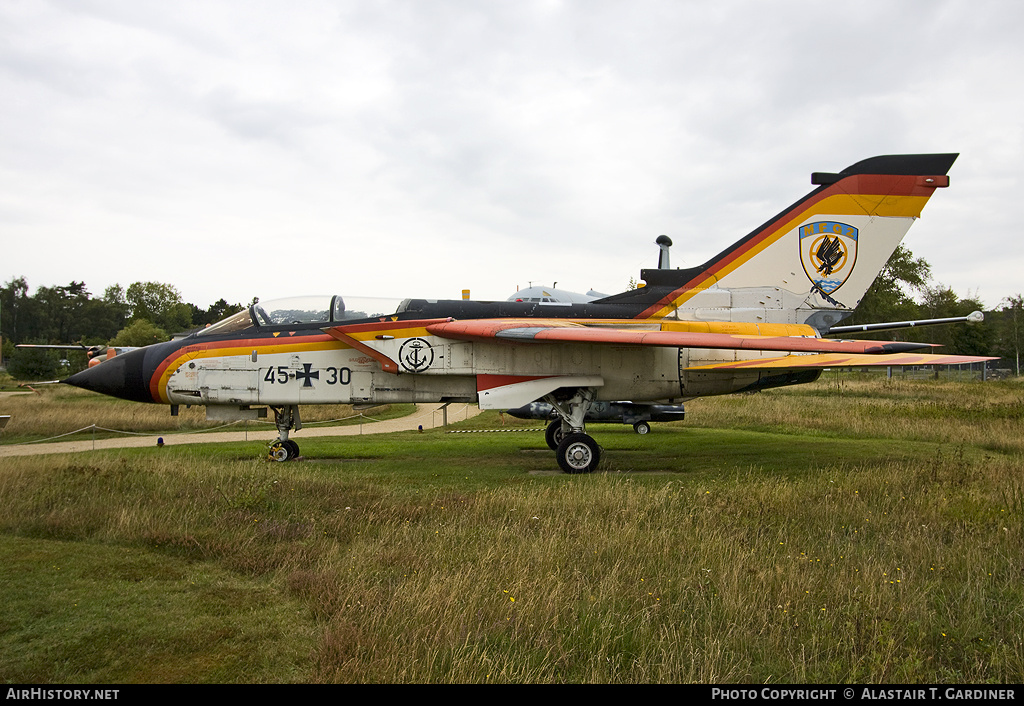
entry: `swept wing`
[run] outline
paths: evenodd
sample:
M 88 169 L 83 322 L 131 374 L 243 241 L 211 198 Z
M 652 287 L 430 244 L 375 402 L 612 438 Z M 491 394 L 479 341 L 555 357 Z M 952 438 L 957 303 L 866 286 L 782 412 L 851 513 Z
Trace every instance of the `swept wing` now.
M 450 339 L 477 341 L 496 340 L 511 343 L 572 343 L 712 349 L 759 352 L 787 352 L 792 355 L 770 358 L 763 357 L 690 366 L 684 369 L 705 371 L 746 369 L 763 370 L 882 366 L 949 365 L 979 362 L 991 359 L 985 357 L 916 353 L 910 351 L 936 347 L 932 344 L 859 340 L 834 340 L 817 338 L 811 335 L 762 335 L 754 333 L 733 334 L 710 331 L 681 331 L 645 328 L 625 322 L 582 323 L 559 320 L 495 320 L 450 321 L 430 324 L 425 328 L 431 334 Z

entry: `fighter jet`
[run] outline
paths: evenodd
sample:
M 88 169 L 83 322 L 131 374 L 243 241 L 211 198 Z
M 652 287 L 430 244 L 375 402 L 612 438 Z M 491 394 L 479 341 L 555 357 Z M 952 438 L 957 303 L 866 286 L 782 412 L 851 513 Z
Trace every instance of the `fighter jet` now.
M 573 474 L 595 470 L 602 451 L 586 430 L 585 419 L 596 403 L 629 400 L 635 403 L 681 405 L 689 399 L 811 382 L 826 368 L 970 363 L 986 358 L 920 353 L 929 344 L 821 338 L 824 333 L 850 314 L 936 189 L 946 187 L 956 154 L 875 156 L 838 172 L 812 174 L 813 190 L 704 264 L 694 268 L 641 270 L 642 287 L 594 300 L 551 306 L 541 302 L 406 299 L 392 302 L 335 296 L 258 303 L 186 338 L 133 350 L 63 380 L 68 384 L 135 401 L 169 405 L 174 415 L 179 405 L 205 405 L 210 419 L 243 419 L 274 412 L 278 435 L 270 450 L 271 459 L 289 460 L 300 453 L 289 432 L 301 429 L 300 405 L 325 403 L 476 402 L 484 409 L 513 409 L 539 400 L 552 406 L 562 427 L 555 455 L 560 469 Z

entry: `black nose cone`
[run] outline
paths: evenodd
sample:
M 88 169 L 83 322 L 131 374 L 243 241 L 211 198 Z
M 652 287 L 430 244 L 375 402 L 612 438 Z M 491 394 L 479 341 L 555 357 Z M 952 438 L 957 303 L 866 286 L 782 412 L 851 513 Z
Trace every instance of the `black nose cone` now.
M 149 376 L 145 374 L 144 365 L 147 350 L 143 348 L 121 354 L 71 376 L 60 382 L 88 390 L 132 401 L 154 402 L 149 386 Z

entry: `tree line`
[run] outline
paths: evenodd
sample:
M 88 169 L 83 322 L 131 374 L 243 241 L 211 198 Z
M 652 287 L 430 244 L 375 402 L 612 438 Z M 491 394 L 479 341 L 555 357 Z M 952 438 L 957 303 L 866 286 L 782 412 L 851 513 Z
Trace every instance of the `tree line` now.
M 33 294 L 24 276 L 11 279 L 0 290 L 0 334 L 3 340 L 2 357 L 10 373 L 17 378 L 30 379 L 47 378 L 86 367 L 87 359 L 83 352 L 16 348 L 17 344 L 67 344 L 127 346 L 141 346 L 168 340 L 174 334 L 209 325 L 245 308 L 241 303 L 230 304 L 223 298 L 205 308 L 183 301 L 179 290 L 172 285 L 158 282 L 134 282 L 126 288 L 116 284 L 106 288 L 101 296 L 94 296 L 83 281 L 61 286 L 39 286 Z
M 26 379 L 51 377 L 59 373 L 64 360 L 72 372 L 87 365 L 84 354 L 69 352 L 56 353 L 14 347 L 22 343 L 140 346 L 169 339 L 172 334 L 211 324 L 245 308 L 241 303 L 229 304 L 223 297 L 205 309 L 184 301 L 174 285 L 155 282 L 136 282 L 124 288 L 117 284 L 107 288 L 101 297 L 92 296 L 84 282 L 72 282 L 65 286 L 41 286 L 31 295 L 25 277 L 17 277 L 0 288 L 0 334 L 3 338 L 2 356 L 12 375 L 22 374 Z M 897 330 L 856 336 L 938 343 L 943 353 L 1001 357 L 996 367 L 1007 369 L 1019 376 L 1024 336 L 1024 294 L 1005 298 L 996 309 L 986 311 L 977 296 L 960 296 L 949 287 L 933 282 L 930 264 L 900 244 L 845 325 L 966 316 L 976 310 L 985 312 L 985 322 Z
M 996 308 L 988 311 L 976 296 L 960 296 L 949 287 L 933 281 L 930 264 L 922 258 L 915 257 L 909 249 L 900 244 L 849 319 L 842 321 L 844 325 L 961 317 L 981 310 L 986 317 L 983 323 L 944 325 L 886 331 L 874 335 L 858 334 L 857 338 L 868 338 L 928 342 L 941 345 L 939 352 L 951 354 L 1000 357 L 995 367 L 1010 370 L 1013 375 L 1020 375 L 1021 353 L 1024 346 L 1024 297 L 1020 294 L 1004 298 Z

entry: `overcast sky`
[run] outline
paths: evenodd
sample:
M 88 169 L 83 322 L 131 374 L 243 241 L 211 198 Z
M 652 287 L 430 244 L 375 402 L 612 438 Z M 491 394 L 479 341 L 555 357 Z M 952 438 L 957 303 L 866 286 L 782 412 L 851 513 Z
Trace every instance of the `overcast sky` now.
M 656 267 L 658 234 L 673 238 L 672 266 L 697 266 L 811 190 L 811 171 L 837 171 L 871 155 L 959 151 L 948 189 L 938 191 L 904 242 L 932 265 L 933 280 L 995 308 L 1003 297 L 1024 292 L 1024 256 L 1015 224 L 1024 164 L 1024 4 L 1015 0 L 837 1 L 687 0 L 267 1 L 1 0 L 0 25 L 0 285 L 23 274 L 34 288 L 84 281 L 95 296 L 114 283 L 165 281 L 198 306 L 304 294 L 458 298 L 466 287 L 476 299 L 502 299 L 533 281 L 572 290 L 622 291 L 642 267 Z

